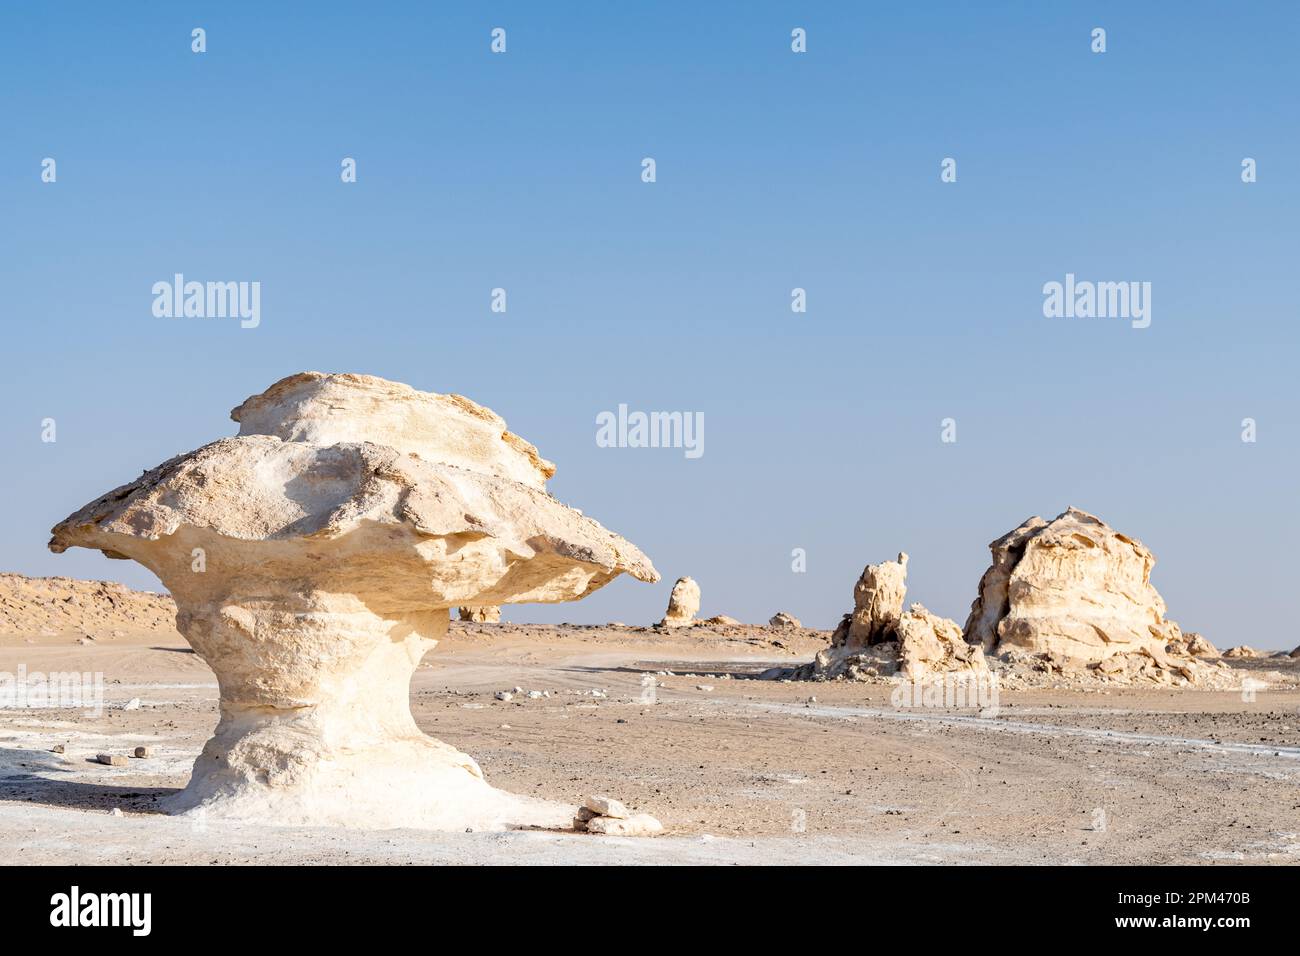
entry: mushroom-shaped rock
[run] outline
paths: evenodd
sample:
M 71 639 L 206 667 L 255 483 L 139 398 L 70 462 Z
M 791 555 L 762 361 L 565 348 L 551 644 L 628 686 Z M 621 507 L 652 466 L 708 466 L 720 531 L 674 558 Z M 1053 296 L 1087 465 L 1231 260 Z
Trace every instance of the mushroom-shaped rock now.
M 675 627 L 691 625 L 700 608 L 701 592 L 698 583 L 689 577 L 681 577 L 676 582 L 671 593 L 669 602 L 664 619 L 660 622 L 660 626 Z
M 218 676 L 221 719 L 173 808 L 275 823 L 457 829 L 569 824 L 573 808 L 509 794 L 489 787 L 474 759 L 420 732 L 409 710 L 409 680 L 424 654 L 446 633 L 451 607 L 578 600 L 623 573 L 653 583 L 659 576 L 638 548 L 548 495 L 544 483 L 555 469 L 492 412 L 460 396 L 430 394 L 370 376 L 308 372 L 286 378 L 231 412 L 241 432 L 170 460 L 81 509 L 53 529 L 52 551 L 81 546 L 142 563 L 159 577 L 177 601 L 177 627 Z

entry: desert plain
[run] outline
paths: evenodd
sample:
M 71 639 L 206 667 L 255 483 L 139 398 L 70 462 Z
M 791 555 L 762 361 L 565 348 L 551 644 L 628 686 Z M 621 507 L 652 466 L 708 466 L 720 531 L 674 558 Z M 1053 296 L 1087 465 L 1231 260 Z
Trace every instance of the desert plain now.
M 1300 662 L 1283 656 L 1227 661 L 1235 676 L 1258 679 L 1264 690 L 1075 685 L 1001 688 L 996 715 L 964 709 L 895 707 L 889 683 L 757 680 L 768 668 L 797 666 L 828 645 L 830 632 L 766 625 L 598 626 L 452 622 L 450 632 L 417 668 L 410 686 L 410 708 L 421 730 L 473 755 L 493 787 L 575 806 L 589 793 L 606 793 L 661 820 L 666 832 L 652 839 L 597 836 L 560 829 L 456 832 L 279 826 L 165 814 L 160 806 L 183 787 L 218 718 L 217 679 L 169 622 L 164 599 L 120 589 L 111 602 L 91 583 L 4 577 L 0 670 L 103 672 L 103 712 L 12 707 L 0 709 L 0 854 L 16 864 L 484 863 L 923 864 L 1293 864 L 1300 860 Z M 53 606 L 71 596 L 83 609 L 72 628 L 60 628 Z M 97 763 L 97 754 L 126 755 L 125 767 Z

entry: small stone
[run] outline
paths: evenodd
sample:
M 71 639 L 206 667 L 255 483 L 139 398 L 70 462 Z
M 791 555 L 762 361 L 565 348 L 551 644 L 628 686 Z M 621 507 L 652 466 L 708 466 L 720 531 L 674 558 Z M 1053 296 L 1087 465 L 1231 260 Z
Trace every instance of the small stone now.
M 512 700 L 514 696 L 513 692 L 505 691 L 500 691 L 495 694 L 495 699 L 499 701 L 503 701 L 507 702 Z
M 710 692 L 714 690 L 713 685 L 699 684 L 701 685 L 696 685 L 696 689 L 700 691 L 706 692 Z
M 66 745 L 62 744 L 58 744 L 51 748 L 51 752 L 57 754 L 62 754 L 66 753 Z
M 649 836 L 663 833 L 663 826 L 658 820 L 647 814 L 638 814 L 627 819 L 620 819 L 602 816 L 592 819 L 587 825 L 587 832 L 612 836 Z
M 588 821 L 597 816 L 596 812 L 586 806 L 578 807 L 578 809 L 574 817 L 585 824 Z
M 138 698 L 132 698 L 123 706 L 123 710 L 130 711 L 139 710 L 141 707 L 141 700 Z
M 119 755 L 101 754 L 97 754 L 95 759 L 98 763 L 109 766 L 126 766 L 128 762 L 126 757 Z
M 627 807 L 617 800 L 601 795 L 592 795 L 585 798 L 583 805 L 600 816 L 625 819 L 631 815 Z
M 123 815 L 121 808 L 111 808 L 110 815 L 116 817 L 122 817 Z
M 544 695 L 542 691 L 532 690 L 527 693 L 527 697 L 530 699 L 541 699 Z
M 586 832 L 588 828 L 587 821 L 578 816 L 574 816 L 572 823 L 572 827 L 575 831 L 582 832 Z
M 134 756 L 137 758 L 148 758 L 153 756 L 153 749 L 148 746 L 137 746 L 134 750 Z

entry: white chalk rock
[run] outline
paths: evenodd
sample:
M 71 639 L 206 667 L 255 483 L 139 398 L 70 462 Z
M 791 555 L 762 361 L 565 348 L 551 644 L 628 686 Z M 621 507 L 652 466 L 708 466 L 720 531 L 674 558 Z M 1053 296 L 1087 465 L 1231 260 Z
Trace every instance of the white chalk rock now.
M 583 806 L 601 816 L 616 818 L 628 818 L 631 814 L 627 807 L 617 800 L 601 795 L 592 795 L 585 798 Z
M 700 607 L 701 593 L 699 585 L 690 577 L 682 577 L 677 580 L 671 593 L 667 610 L 660 626 L 671 627 L 686 626 L 692 624 Z
M 426 393 L 369 376 L 308 372 L 286 378 L 233 410 L 241 433 L 174 458 L 79 510 L 52 530 L 51 551 L 81 546 L 142 563 L 160 578 L 177 602 L 177 627 L 219 678 L 221 719 L 172 810 L 203 810 L 208 816 L 286 824 L 485 830 L 518 825 L 568 825 L 572 808 L 493 789 L 471 757 L 420 732 L 409 710 L 411 673 L 448 629 L 450 607 L 578 600 L 624 572 L 647 582 L 659 579 L 651 564 L 633 545 L 549 496 L 543 485 L 555 469 L 493 413 L 464 398 Z

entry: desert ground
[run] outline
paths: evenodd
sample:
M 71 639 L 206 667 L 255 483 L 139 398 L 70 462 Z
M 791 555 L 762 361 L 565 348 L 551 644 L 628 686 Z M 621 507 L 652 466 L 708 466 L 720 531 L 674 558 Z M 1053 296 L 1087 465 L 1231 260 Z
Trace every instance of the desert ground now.
M 770 666 L 802 663 L 827 644 L 829 632 L 765 626 L 699 626 L 677 629 L 453 623 L 450 636 L 425 658 L 410 686 L 411 708 L 421 729 L 475 756 L 494 786 L 576 805 L 589 793 L 606 793 L 661 820 L 667 832 L 653 839 L 535 830 L 490 833 L 274 827 L 167 816 L 158 803 L 187 783 L 193 761 L 217 721 L 218 688 L 213 673 L 150 608 L 74 619 L 75 627 L 34 629 L 11 600 L 0 636 L 0 672 L 99 671 L 106 681 L 103 713 L 18 707 L 0 708 L 0 850 L 6 863 L 50 863 L 587 863 L 1208 864 L 1300 862 L 1300 661 L 1282 657 L 1230 662 L 1235 672 L 1270 682 L 1247 701 L 1239 690 L 1067 686 L 1001 691 L 998 713 L 892 707 L 887 683 L 756 680 Z M 130 755 L 138 745 L 152 748 L 151 755 L 114 768 L 93 761 L 98 753 Z M 520 688 L 509 701 L 495 695 Z

